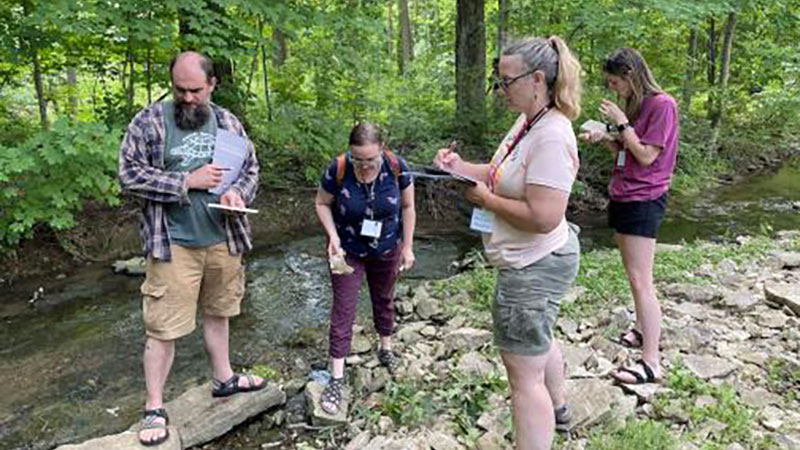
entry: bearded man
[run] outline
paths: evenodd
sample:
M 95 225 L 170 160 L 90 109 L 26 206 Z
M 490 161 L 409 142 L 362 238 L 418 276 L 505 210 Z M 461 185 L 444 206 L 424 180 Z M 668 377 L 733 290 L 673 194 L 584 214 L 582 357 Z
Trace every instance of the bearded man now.
M 229 362 L 229 318 L 239 314 L 244 291 L 244 273 L 241 255 L 253 248 L 250 226 L 245 216 L 209 208 L 210 202 L 240 208 L 253 203 L 258 185 L 259 167 L 252 144 L 247 138 L 240 121 L 228 111 L 209 102 L 216 83 L 211 60 L 195 51 L 178 54 L 170 65 L 173 99 L 152 104 L 137 114 L 129 125 L 120 149 L 119 178 L 124 192 L 142 200 L 140 232 L 147 261 L 146 278 L 141 287 L 143 298 L 143 318 L 146 335 L 143 361 L 146 389 L 144 418 L 139 437 L 140 443 L 150 446 L 160 444 L 169 438 L 168 417 L 163 405 L 163 392 L 174 358 L 176 340 L 195 330 L 198 304 L 202 305 L 204 342 L 213 373 L 212 396 L 219 397 L 261 389 L 266 381 L 259 377 L 234 373 Z M 217 132 L 234 134 L 241 138 L 244 162 L 236 177 L 221 195 L 211 192 L 222 183 L 224 172 L 233 168 L 212 164 Z

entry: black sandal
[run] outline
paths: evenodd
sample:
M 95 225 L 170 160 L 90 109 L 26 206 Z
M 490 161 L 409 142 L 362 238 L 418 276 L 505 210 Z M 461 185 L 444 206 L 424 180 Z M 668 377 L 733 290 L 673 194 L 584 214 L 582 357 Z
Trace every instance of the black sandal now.
M 255 377 L 251 374 L 234 374 L 231 378 L 224 382 L 214 379 L 212 383 L 213 387 L 212 394 L 213 397 L 225 397 L 242 392 L 251 392 L 263 389 L 267 385 L 266 380 L 262 380 L 261 384 L 255 384 Z M 241 387 L 239 384 L 239 380 L 241 376 L 245 376 L 249 382 L 247 387 Z
M 643 337 L 642 332 L 635 328 L 631 328 L 631 329 L 621 334 L 619 338 L 619 343 L 624 346 L 629 348 L 636 349 L 643 347 Z M 633 334 L 634 338 L 632 339 L 626 339 L 627 334 Z
M 338 414 L 342 399 L 342 392 L 344 385 L 344 377 L 340 378 L 335 378 L 331 377 L 327 385 L 321 395 L 321 405 L 323 410 L 327 413 L 333 415 Z M 325 407 L 326 404 L 334 405 L 331 407 Z
M 556 429 L 560 431 L 567 431 L 569 427 L 568 426 L 572 419 L 572 413 L 571 409 L 567 403 L 565 403 L 559 407 L 554 409 L 554 413 L 555 419 Z
M 388 372 L 391 374 L 395 373 L 399 367 L 400 363 L 399 358 L 391 350 L 387 350 L 381 349 L 378 354 L 378 359 L 381 364 L 382 365 L 387 368 Z
M 166 441 L 169 437 L 169 429 L 167 428 L 169 424 L 169 418 L 165 409 L 163 408 L 156 408 L 158 409 L 145 410 L 143 416 L 144 421 L 140 431 L 144 430 L 159 429 L 165 430 L 165 434 L 158 438 L 151 440 L 144 440 L 139 437 L 139 442 L 144 446 L 156 446 Z M 165 423 L 163 424 L 155 422 L 159 418 L 164 419 Z
M 612 375 L 618 382 L 626 384 L 638 384 L 657 383 L 661 382 L 661 378 L 656 377 L 652 368 L 640 358 L 632 367 L 621 367 Z M 625 380 L 620 379 L 616 374 L 621 372 L 630 374 L 635 378 L 635 382 L 631 383 Z M 641 366 L 644 374 L 634 369 L 638 366 Z

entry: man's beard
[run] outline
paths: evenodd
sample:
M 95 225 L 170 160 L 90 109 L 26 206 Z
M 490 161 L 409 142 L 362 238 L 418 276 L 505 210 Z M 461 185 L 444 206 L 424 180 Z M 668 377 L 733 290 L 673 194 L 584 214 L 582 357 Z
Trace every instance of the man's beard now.
M 175 122 L 178 128 L 184 130 L 189 130 L 194 131 L 206 124 L 210 116 L 211 111 L 209 105 L 204 103 L 193 105 L 177 101 L 175 101 L 174 116 Z

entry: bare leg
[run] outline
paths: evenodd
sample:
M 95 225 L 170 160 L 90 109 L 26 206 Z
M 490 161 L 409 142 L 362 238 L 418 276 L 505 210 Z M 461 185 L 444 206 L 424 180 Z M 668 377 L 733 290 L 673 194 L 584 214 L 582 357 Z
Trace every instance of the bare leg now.
M 205 347 L 211 361 L 212 371 L 214 378 L 223 382 L 228 380 L 232 377 L 234 373 L 230 365 L 229 356 L 229 321 L 227 317 L 221 317 L 204 314 L 203 319 L 203 330 Z M 250 387 L 248 377 L 240 377 L 239 382 L 239 387 Z M 253 378 L 256 385 L 261 384 L 263 379 L 257 376 Z
M 545 369 L 545 384 L 552 401 L 553 408 L 557 408 L 565 403 L 564 388 L 565 377 L 564 370 L 564 362 L 560 347 L 555 338 L 552 342 L 551 347 L 547 355 L 547 361 Z
M 511 394 L 513 413 L 513 419 L 516 435 L 516 450 L 546 450 L 551 448 L 555 430 L 555 422 L 552 399 L 545 384 L 545 368 L 550 357 L 550 353 L 538 356 L 525 356 L 501 352 L 502 358 L 508 373 Z
M 163 390 L 167 380 L 174 359 L 175 341 L 171 340 L 164 341 L 148 336 L 146 339 L 143 360 L 146 388 L 146 401 L 145 408 L 149 410 L 163 407 Z M 165 430 L 155 429 L 150 429 L 139 432 L 139 438 L 143 441 L 153 441 L 161 437 L 165 434 Z M 164 424 L 165 420 L 161 418 L 157 418 L 154 422 Z
M 652 369 L 657 377 L 660 376 L 660 354 L 659 350 L 661 313 L 660 305 L 657 299 L 653 279 L 653 270 L 656 239 L 617 233 L 615 237 L 621 251 L 623 264 L 626 271 L 634 300 L 637 322 L 637 326 L 643 334 L 642 358 Z M 628 380 L 632 383 L 635 379 L 632 375 L 623 373 L 619 378 L 624 381 Z

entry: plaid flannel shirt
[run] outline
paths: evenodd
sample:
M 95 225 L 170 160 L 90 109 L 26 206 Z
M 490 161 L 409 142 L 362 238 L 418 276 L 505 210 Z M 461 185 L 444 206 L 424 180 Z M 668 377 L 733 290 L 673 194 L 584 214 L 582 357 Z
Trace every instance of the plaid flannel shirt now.
M 138 113 L 130 123 L 120 149 L 119 166 L 119 178 L 123 192 L 144 200 L 141 213 L 139 230 L 145 255 L 164 261 L 171 261 L 170 239 L 164 205 L 176 202 L 189 203 L 188 191 L 185 181 L 189 173 L 164 171 L 165 136 L 166 132 L 163 103 L 157 102 Z M 233 255 L 252 250 L 252 235 L 248 219 L 243 215 L 225 215 L 224 224 L 229 252 Z M 252 204 L 258 187 L 259 167 L 252 142 L 248 141 L 248 154 L 239 177 L 231 186 L 240 196 L 246 205 Z M 246 138 L 246 134 L 239 120 L 227 110 L 212 104 L 212 110 L 216 117 L 218 126 Z

